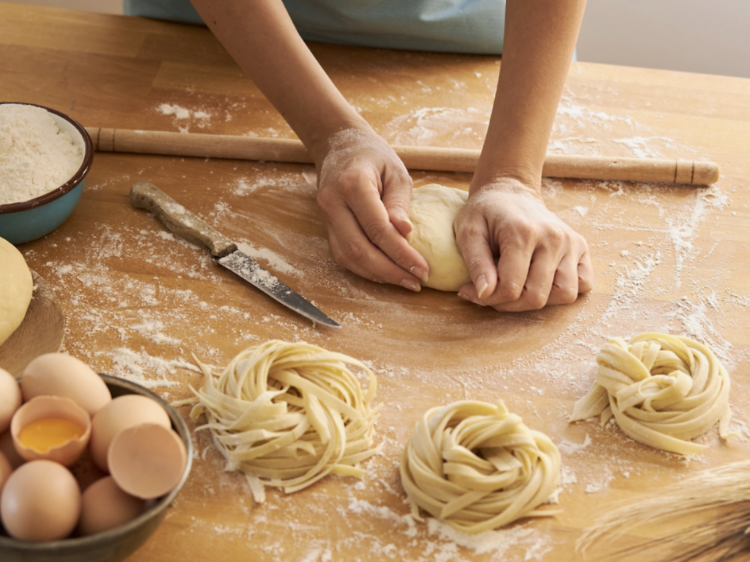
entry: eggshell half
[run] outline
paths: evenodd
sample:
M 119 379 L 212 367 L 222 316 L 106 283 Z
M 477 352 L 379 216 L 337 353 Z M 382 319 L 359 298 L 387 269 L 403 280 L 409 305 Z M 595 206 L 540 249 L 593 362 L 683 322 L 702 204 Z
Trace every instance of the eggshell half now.
M 129 494 L 144 499 L 153 499 L 168 493 L 177 486 L 184 472 L 187 460 L 186 449 L 179 435 L 171 429 L 155 424 L 146 424 L 127 429 L 117 434 L 109 448 L 108 459 L 111 475 L 120 488 Z
M 96 414 L 103 406 L 111 401 L 111 395 L 104 381 L 94 371 L 81 361 L 66 354 L 51 353 L 36 357 L 25 369 L 21 380 L 22 392 L 24 401 L 28 401 L 37 396 L 48 395 L 60 396 L 72 399 L 92 416 Z
M 13 472 L 5 483 L 0 500 L 0 517 L 7 532 L 15 538 L 30 541 L 46 541 L 66 538 L 74 529 L 81 511 L 81 496 L 78 485 L 70 472 L 59 463 L 45 460 L 39 460 L 26 463 Z
M 16 410 L 20 407 L 22 399 L 21 392 L 18 383 L 12 375 L 0 367 L 0 434 L 8 429 L 12 417 Z
M 117 397 L 99 411 L 92 420 L 92 432 L 90 448 L 94 461 L 102 470 L 109 472 L 107 460 L 108 449 L 114 437 L 121 431 L 128 428 L 148 423 L 158 424 L 166 428 L 172 427 L 169 416 L 162 406 L 152 399 L 145 396 L 131 394 Z
M 27 461 L 43 459 L 54 461 L 66 466 L 70 466 L 78 460 L 89 441 L 91 433 L 91 419 L 87 412 L 71 399 L 57 396 L 40 396 L 31 400 L 18 409 L 11 422 L 11 433 L 16 450 L 21 457 Z M 23 428 L 35 421 L 50 418 L 66 418 L 78 424 L 84 431 L 80 438 L 70 440 L 45 452 L 41 452 L 29 447 L 24 446 L 19 437 Z
M 118 487 L 112 477 L 104 477 L 91 485 L 82 495 L 82 505 L 81 516 L 78 526 L 79 533 L 84 536 L 92 535 L 118 527 L 134 519 L 145 510 L 145 501 L 127 494 Z

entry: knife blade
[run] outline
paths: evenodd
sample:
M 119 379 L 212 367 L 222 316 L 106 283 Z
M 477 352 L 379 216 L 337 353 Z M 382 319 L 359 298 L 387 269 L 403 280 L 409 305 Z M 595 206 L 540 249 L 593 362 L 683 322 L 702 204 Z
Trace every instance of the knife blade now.
M 136 207 L 153 212 L 166 227 L 177 236 L 207 249 L 220 265 L 231 271 L 283 305 L 316 323 L 336 328 L 342 327 L 240 250 L 236 244 L 186 209 L 151 183 L 144 181 L 138 181 L 132 185 L 130 192 L 131 203 Z

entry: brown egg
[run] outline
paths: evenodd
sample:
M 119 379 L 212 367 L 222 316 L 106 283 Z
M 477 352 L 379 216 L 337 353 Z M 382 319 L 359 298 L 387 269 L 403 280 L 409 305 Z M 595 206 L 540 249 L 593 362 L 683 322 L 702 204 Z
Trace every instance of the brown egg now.
M 0 494 L 4 486 L 13 469 L 10 463 L 0 451 Z
M 74 529 L 79 517 L 81 508 L 81 495 L 78 485 L 70 472 L 61 464 L 45 460 L 38 460 L 26 463 L 14 471 L 7 480 L 0 497 L 0 517 L 8 533 L 15 538 L 31 541 L 46 541 L 66 538 Z
M 111 401 L 111 395 L 104 381 L 94 371 L 81 361 L 69 355 L 58 353 L 51 353 L 36 357 L 25 369 L 21 380 L 22 392 L 24 401 L 28 401 L 37 396 L 48 395 L 67 397 L 74 401 L 92 416 L 96 414 L 103 406 Z
M 17 453 L 10 430 L 0 433 L 0 453 L 2 453 L 9 462 L 12 468 L 14 469 L 22 465 L 26 461 Z
M 158 424 L 166 428 L 171 428 L 171 423 L 168 415 L 162 406 L 152 399 L 145 396 L 131 394 L 117 397 L 99 411 L 92 420 L 92 432 L 90 448 L 94 461 L 102 470 L 109 472 L 107 461 L 108 448 L 114 437 L 121 431 L 125 429 L 147 423 Z
M 42 459 L 50 460 L 69 466 L 76 462 L 83 452 L 89 441 L 91 430 L 91 418 L 87 412 L 71 399 L 57 396 L 37 396 L 18 409 L 11 422 L 11 432 L 16 450 L 22 458 L 28 461 Z
M 0 433 L 6 431 L 10 425 L 10 421 L 14 413 L 21 406 L 21 392 L 18 383 L 12 375 L 0 367 Z
M 86 536 L 96 534 L 122 525 L 134 519 L 145 510 L 145 501 L 127 494 L 118 487 L 113 478 L 108 476 L 101 479 L 92 484 L 82 495 L 82 503 L 81 516 L 78 526 L 79 534 Z
M 94 462 L 88 447 L 80 457 L 69 469 L 76 479 L 82 492 L 86 491 L 90 485 L 99 480 L 106 477 L 106 473 L 99 468 Z
M 144 424 L 124 430 L 117 434 L 109 447 L 108 460 L 111 475 L 120 488 L 131 495 L 145 499 L 153 499 L 168 493 L 179 484 L 185 469 L 187 458 L 185 446 L 178 434 L 171 429 L 155 424 Z

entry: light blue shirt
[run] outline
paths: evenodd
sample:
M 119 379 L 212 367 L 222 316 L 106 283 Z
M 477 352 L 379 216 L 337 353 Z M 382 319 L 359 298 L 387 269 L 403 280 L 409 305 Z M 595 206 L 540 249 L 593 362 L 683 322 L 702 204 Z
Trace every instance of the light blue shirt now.
M 283 0 L 286 7 L 301 36 L 307 40 L 372 47 L 417 50 L 498 55 L 502 53 L 505 18 L 505 0 Z M 202 20 L 188 0 L 125 0 L 125 14 L 203 25 Z

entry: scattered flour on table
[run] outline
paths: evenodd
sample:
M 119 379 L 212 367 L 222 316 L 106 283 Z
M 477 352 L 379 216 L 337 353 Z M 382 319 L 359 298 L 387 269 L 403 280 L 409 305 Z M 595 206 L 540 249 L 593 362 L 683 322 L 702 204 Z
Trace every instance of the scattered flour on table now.
M 449 135 L 451 147 L 471 148 L 480 145 L 486 134 L 489 121 L 489 115 L 490 107 L 482 111 L 472 108 L 465 109 L 438 107 L 426 107 L 408 112 L 393 119 L 385 126 L 384 138 L 391 144 L 426 146 L 435 146 L 435 140 Z
M 624 145 L 632 150 L 635 157 L 642 158 L 652 158 L 660 156 L 660 152 L 654 149 L 649 146 L 649 141 L 662 141 L 667 148 L 677 148 L 676 142 L 672 138 L 657 136 L 652 136 L 650 137 L 638 137 L 611 139 L 612 142 Z
M 200 372 L 196 366 L 181 359 L 172 359 L 168 360 L 150 355 L 144 352 L 138 352 L 125 348 L 117 348 L 112 355 L 113 366 L 110 374 L 129 381 L 134 382 L 151 389 L 178 386 L 179 382 L 169 379 L 167 375 L 174 375 L 177 369 L 182 369 Z
M 1 104 L 0 109 L 0 204 L 6 204 L 27 201 L 41 196 L 59 187 L 71 179 L 83 162 L 83 152 L 66 131 L 61 130 L 47 111 L 39 107 L 20 104 Z
M 515 551 L 521 549 L 523 553 L 523 560 L 542 560 L 543 556 L 553 548 L 553 540 L 529 524 L 516 524 L 508 528 L 471 535 L 457 530 L 446 524 L 431 517 L 426 517 L 424 521 L 416 521 L 410 513 L 400 514 L 387 506 L 375 505 L 368 501 L 355 498 L 350 491 L 347 508 L 339 507 L 338 511 L 344 519 L 360 516 L 382 520 L 392 526 L 392 530 L 404 536 L 407 544 L 421 553 L 415 557 L 401 551 L 391 551 L 395 545 L 383 544 L 382 538 L 362 531 L 359 538 L 363 544 L 369 543 L 370 554 L 382 554 L 389 558 L 407 560 L 417 562 L 445 562 L 470 559 L 476 555 L 489 555 L 489 560 L 504 560 L 511 549 Z M 395 490 L 388 493 L 399 494 Z
M 722 210 L 729 200 L 715 183 L 711 188 L 698 191 L 695 196 L 695 202 L 691 210 L 681 216 L 667 218 L 665 221 L 669 227 L 668 233 L 673 246 L 676 257 L 676 275 L 677 287 L 681 286 L 681 277 L 684 266 L 694 258 L 693 243 L 699 232 L 698 227 L 710 209 Z
M 177 119 L 186 119 L 191 117 L 191 114 L 194 118 L 201 119 L 210 119 L 211 115 L 205 111 L 199 110 L 193 110 L 193 111 L 175 104 L 174 105 L 163 103 L 158 106 L 158 110 L 164 115 L 173 115 Z

